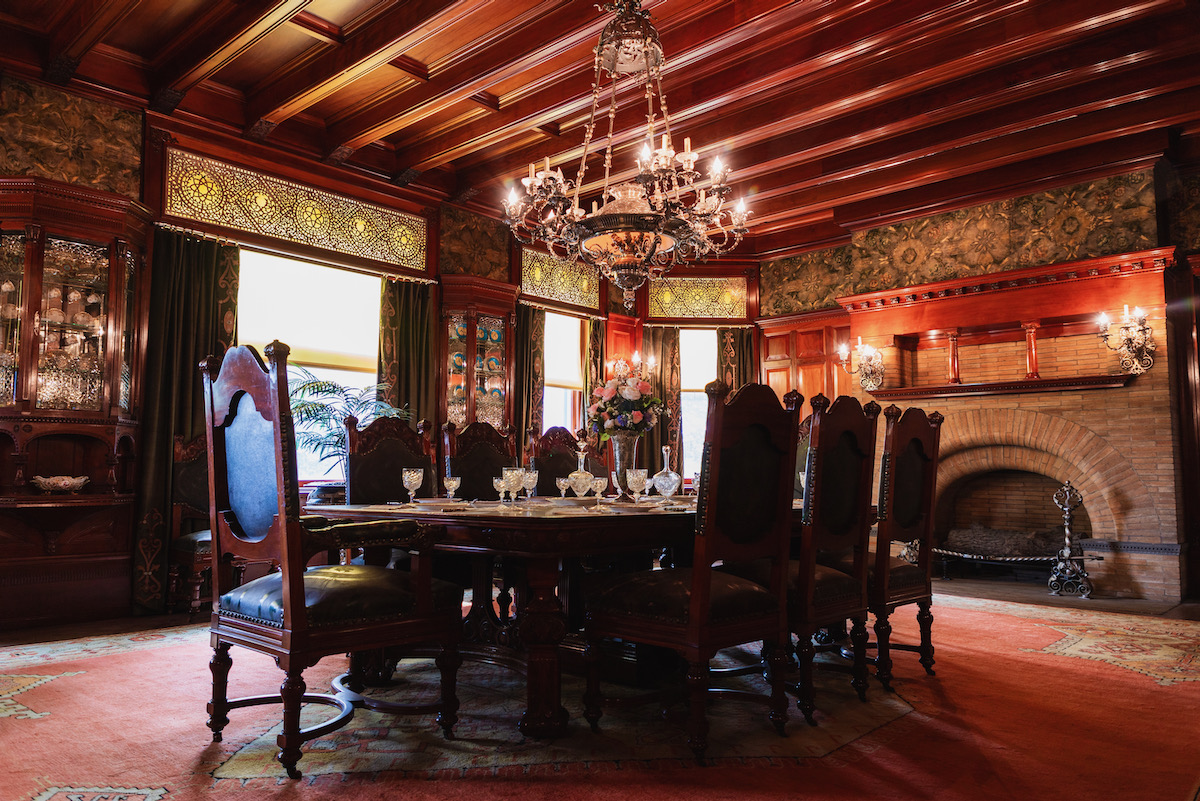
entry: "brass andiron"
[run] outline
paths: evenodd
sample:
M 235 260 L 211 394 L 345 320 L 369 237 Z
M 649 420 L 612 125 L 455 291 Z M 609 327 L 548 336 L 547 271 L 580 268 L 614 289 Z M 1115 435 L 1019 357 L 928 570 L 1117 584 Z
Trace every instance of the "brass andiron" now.
M 1054 503 L 1063 513 L 1063 520 L 1065 543 L 1051 572 L 1048 584 L 1049 592 L 1053 595 L 1077 595 L 1083 598 L 1090 598 L 1094 587 L 1083 565 L 1083 557 L 1074 555 L 1072 551 L 1071 528 L 1073 510 L 1082 505 L 1082 495 L 1068 480 L 1056 492 L 1053 497 Z

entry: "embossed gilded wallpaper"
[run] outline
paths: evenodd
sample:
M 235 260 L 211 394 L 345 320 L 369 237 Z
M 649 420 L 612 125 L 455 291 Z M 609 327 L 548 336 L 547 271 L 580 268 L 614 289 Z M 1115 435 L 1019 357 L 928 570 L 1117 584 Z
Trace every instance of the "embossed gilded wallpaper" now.
M 510 281 L 509 230 L 502 222 L 489 219 L 452 206 L 442 206 L 440 224 L 439 261 L 441 273 L 473 275 L 504 282 Z
M 0 129 L 5 132 L 0 141 L 0 174 L 35 176 L 112 192 L 138 200 L 141 196 L 141 164 L 143 133 L 141 112 L 126 110 L 8 77 L 0 77 Z
M 1153 173 L 1146 170 L 977 206 L 943 214 L 853 233 L 850 244 L 762 264 L 760 282 L 762 315 L 773 316 L 836 307 L 839 296 L 1145 249 L 1158 245 Z

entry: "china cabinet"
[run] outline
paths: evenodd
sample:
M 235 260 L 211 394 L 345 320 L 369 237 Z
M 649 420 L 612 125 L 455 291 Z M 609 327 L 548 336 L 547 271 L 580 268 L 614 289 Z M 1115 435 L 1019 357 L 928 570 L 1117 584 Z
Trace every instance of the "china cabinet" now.
M 517 287 L 471 276 L 445 275 L 442 279 L 442 316 L 445 334 L 443 342 L 445 381 L 443 420 L 460 428 L 471 422 L 487 422 L 498 428 L 511 420 L 511 406 L 513 341 Z
M 144 247 L 151 219 L 147 209 L 124 197 L 34 178 L 0 177 L 0 556 L 0 626 L 14 621 L 26 625 L 108 617 L 130 613 L 135 454 L 137 441 L 135 366 L 139 358 L 137 298 L 144 296 Z

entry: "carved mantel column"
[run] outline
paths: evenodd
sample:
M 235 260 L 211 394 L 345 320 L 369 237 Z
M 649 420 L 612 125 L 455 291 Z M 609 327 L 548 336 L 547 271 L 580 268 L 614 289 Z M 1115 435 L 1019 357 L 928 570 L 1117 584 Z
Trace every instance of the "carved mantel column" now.
M 948 340 L 948 373 L 947 384 L 961 384 L 959 362 L 958 341 L 960 332 L 959 328 L 955 328 L 947 330 Z
M 1026 380 L 1035 380 L 1039 378 L 1037 355 L 1037 332 L 1040 326 L 1039 321 L 1022 321 L 1022 327 L 1024 328 L 1026 337 L 1027 373 L 1025 377 Z

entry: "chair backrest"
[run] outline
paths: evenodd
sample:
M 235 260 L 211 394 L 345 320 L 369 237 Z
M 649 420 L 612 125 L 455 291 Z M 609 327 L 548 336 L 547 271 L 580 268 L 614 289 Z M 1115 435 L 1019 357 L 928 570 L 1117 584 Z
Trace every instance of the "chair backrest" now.
M 171 491 L 172 495 L 172 520 L 171 535 L 172 539 L 199 529 L 209 528 L 207 446 L 207 438 L 203 434 L 185 442 L 183 435 L 175 435 L 173 446 L 172 475 Z
M 944 418 L 938 411 L 928 415 L 920 408 L 910 408 L 902 412 L 893 404 L 883 411 L 886 419 L 885 438 L 881 460 L 878 505 L 878 528 L 876 546 L 876 576 L 886 576 L 892 542 L 919 542 L 919 562 L 928 577 L 931 573 L 934 525 L 932 505 L 935 493 L 941 426 Z
M 300 523 L 295 441 L 288 392 L 286 362 L 290 349 L 276 340 L 265 348 L 269 368 L 251 346 L 231 347 L 221 359 L 212 356 L 202 362 L 208 454 L 210 523 L 213 534 L 214 564 L 238 558 L 253 561 L 269 561 L 281 567 L 283 582 L 284 629 L 294 630 L 307 624 L 301 578 L 307 561 Z M 225 585 L 224 571 L 214 570 L 214 592 L 217 596 L 233 588 Z
M 802 521 L 806 529 L 807 539 L 818 550 L 833 553 L 857 552 L 865 555 L 873 520 L 871 511 L 877 422 L 881 407 L 872 400 L 864 407 L 853 396 L 839 396 L 832 404 L 821 394 L 811 400 L 812 412 Z
M 710 583 L 709 571 L 713 561 L 744 562 L 767 558 L 773 561 L 772 589 L 785 592 L 783 585 L 791 531 L 791 504 L 801 396 L 794 391 L 787 394 L 782 407 L 773 389 L 764 384 L 746 383 L 731 394 L 727 386 L 717 381 L 706 386 L 709 404 L 697 512 L 693 565 L 692 620 L 703 616 L 707 608 Z
M 460 430 L 452 423 L 447 423 L 442 427 L 446 474 L 461 477 L 461 486 L 456 496 L 468 500 L 497 500 L 499 496 L 492 483 L 492 479 L 501 475 L 501 467 L 517 465 L 515 433 L 508 425 L 499 430 L 485 422 L 472 422 Z
M 417 497 L 431 497 L 440 490 L 434 467 L 436 461 L 429 420 L 420 420 L 415 432 L 404 419 L 393 417 L 378 417 L 360 431 L 357 418 L 350 416 L 344 422 L 346 429 L 347 463 L 346 490 L 347 503 L 356 504 L 382 503 L 407 500 L 408 494 L 402 483 L 402 468 L 423 468 L 424 480 L 417 492 Z
M 555 477 L 565 477 L 578 468 L 578 452 L 581 446 L 587 447 L 587 443 L 580 435 L 584 433 L 574 434 L 564 427 L 554 426 L 547 430 L 541 437 L 531 436 L 530 455 L 530 464 L 539 471 L 537 490 L 537 494 L 542 496 L 558 495 L 558 490 L 555 483 Z M 597 476 L 607 476 L 608 469 L 604 462 L 589 456 L 585 457 L 585 469 Z

